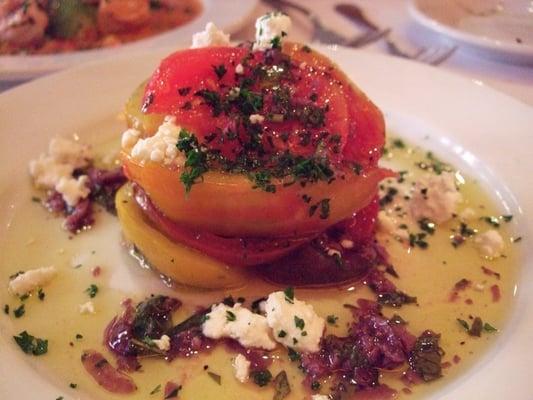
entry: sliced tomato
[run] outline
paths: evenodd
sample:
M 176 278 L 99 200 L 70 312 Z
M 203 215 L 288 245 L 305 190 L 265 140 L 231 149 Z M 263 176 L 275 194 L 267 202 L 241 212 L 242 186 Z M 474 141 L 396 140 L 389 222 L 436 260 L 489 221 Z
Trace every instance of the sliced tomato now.
M 218 260 L 233 266 L 250 266 L 272 262 L 288 254 L 314 238 L 314 236 L 305 236 L 294 238 L 227 238 L 205 231 L 187 228 L 168 219 L 155 207 L 146 194 L 140 187 L 136 186 L 134 190 L 136 201 L 143 210 L 145 214 L 158 230 L 174 241 L 186 245 Z

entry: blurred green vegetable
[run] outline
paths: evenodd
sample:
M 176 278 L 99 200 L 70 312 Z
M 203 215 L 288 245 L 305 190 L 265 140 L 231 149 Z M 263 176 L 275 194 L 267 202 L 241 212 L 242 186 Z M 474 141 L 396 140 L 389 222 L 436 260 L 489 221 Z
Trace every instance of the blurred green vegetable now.
M 88 5 L 81 0 L 50 0 L 49 5 L 50 24 L 49 27 L 50 33 L 55 37 L 66 39 L 75 37 L 82 28 L 95 25 L 96 21 L 96 7 Z

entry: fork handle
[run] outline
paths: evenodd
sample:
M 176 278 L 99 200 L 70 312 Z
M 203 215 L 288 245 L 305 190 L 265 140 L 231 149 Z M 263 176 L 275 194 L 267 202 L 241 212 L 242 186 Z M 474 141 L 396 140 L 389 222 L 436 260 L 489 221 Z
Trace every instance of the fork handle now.
M 347 18 L 354 22 L 364 26 L 372 30 L 381 30 L 378 26 L 368 19 L 368 18 L 364 13 L 362 9 L 357 6 L 353 4 L 338 4 L 335 6 L 335 10 Z
M 307 16 L 311 16 L 312 15 L 311 11 L 304 7 L 287 0 L 263 0 L 263 1 L 276 8 L 285 7 L 291 8 L 300 12 Z

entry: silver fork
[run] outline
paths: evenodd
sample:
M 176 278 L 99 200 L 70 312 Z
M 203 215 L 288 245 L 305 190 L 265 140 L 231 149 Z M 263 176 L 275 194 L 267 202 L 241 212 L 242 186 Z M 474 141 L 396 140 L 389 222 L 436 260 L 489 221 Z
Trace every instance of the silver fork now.
M 423 47 L 418 49 L 413 52 L 409 52 L 400 48 L 397 44 L 388 37 L 387 36 L 385 43 L 388 51 L 393 55 L 408 59 L 415 60 L 431 65 L 436 66 L 442 63 L 446 60 L 457 50 L 457 46 L 446 45 Z
M 353 38 L 347 38 L 328 28 L 322 24 L 318 16 L 308 9 L 300 5 L 287 0 L 262 0 L 275 8 L 290 8 L 304 14 L 309 20 L 313 26 L 312 41 L 317 41 L 324 44 L 335 44 L 352 47 L 360 47 L 378 40 L 388 34 L 390 30 L 387 29 L 383 30 L 366 32 Z
M 439 46 L 423 47 L 413 51 L 409 51 L 404 49 L 389 37 L 390 30 L 384 35 L 386 38 L 385 43 L 389 52 L 393 55 L 408 59 L 416 60 L 431 65 L 439 65 L 451 56 L 458 47 L 446 45 Z M 354 4 L 340 3 L 335 6 L 335 10 L 352 21 L 374 31 L 379 30 L 379 26 L 369 19 L 363 11 L 363 10 Z

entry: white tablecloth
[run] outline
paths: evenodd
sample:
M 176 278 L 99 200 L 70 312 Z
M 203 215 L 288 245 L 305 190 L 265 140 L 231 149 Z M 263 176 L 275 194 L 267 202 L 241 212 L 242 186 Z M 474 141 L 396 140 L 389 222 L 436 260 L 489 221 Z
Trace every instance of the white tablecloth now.
M 335 4 L 343 2 L 353 2 L 360 6 L 370 18 L 380 26 L 392 28 L 393 37 L 401 43 L 415 47 L 419 47 L 437 44 L 444 39 L 419 26 L 408 14 L 406 0 L 339 0 L 335 1 L 323 0 L 291 0 L 315 11 L 325 25 L 348 37 L 363 31 L 356 25 L 337 13 L 334 9 Z M 533 106 L 533 67 L 522 66 L 493 61 L 473 55 L 464 49 L 459 48 L 452 56 L 437 68 L 452 71 L 473 80 L 478 84 L 490 86 Z M 293 29 L 291 33 L 291 38 L 298 41 L 310 41 L 312 27 L 308 21 L 296 12 L 288 11 L 293 19 Z M 252 39 L 254 34 L 254 29 L 251 23 L 247 28 L 234 35 L 235 39 Z M 365 47 L 364 51 L 387 53 L 386 47 L 382 41 Z M 256 17 L 272 9 L 263 3 L 256 9 Z

